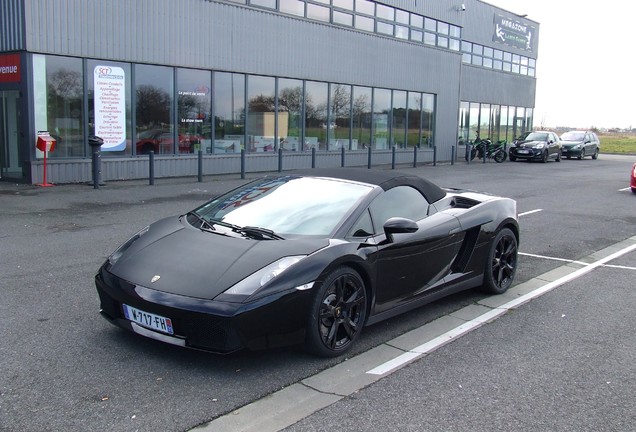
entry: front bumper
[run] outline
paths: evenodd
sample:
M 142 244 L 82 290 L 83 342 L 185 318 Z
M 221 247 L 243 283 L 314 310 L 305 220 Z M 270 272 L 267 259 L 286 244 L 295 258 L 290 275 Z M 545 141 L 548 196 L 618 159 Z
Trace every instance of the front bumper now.
M 518 159 L 535 160 L 539 160 L 543 157 L 544 149 L 524 148 L 518 148 L 514 147 L 509 149 L 509 157 Z
M 266 297 L 250 303 L 234 303 L 200 299 L 161 292 L 127 282 L 111 274 L 104 265 L 95 277 L 96 288 L 100 299 L 100 314 L 114 325 L 137 334 L 174 345 L 217 353 L 225 354 L 244 349 L 263 349 L 302 343 L 305 337 L 305 328 L 312 290 L 304 291 L 292 290 Z M 142 311 L 170 318 L 174 333 L 170 335 L 144 327 L 125 318 L 122 304 L 126 304 Z
M 561 149 L 562 156 L 567 157 L 577 157 L 581 155 L 581 148 L 575 149 L 577 148 L 572 148 L 562 147 L 562 151 Z

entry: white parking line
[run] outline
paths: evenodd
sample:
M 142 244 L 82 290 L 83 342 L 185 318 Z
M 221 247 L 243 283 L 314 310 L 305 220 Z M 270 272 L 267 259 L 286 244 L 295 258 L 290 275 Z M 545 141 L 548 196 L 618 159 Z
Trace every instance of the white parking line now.
M 368 371 L 367 374 L 378 375 L 385 375 L 399 368 L 412 361 L 433 351 L 455 339 L 479 327 L 485 323 L 517 307 L 554 289 L 559 286 L 571 281 L 588 273 L 599 267 L 603 266 L 608 262 L 632 251 L 636 250 L 636 244 L 633 244 L 618 251 L 559 278 L 502 305 L 480 316 L 461 325 L 426 343 L 408 351 L 396 358 L 380 365 Z
M 520 252 L 517 254 L 524 256 L 557 261 L 563 262 L 572 263 L 583 265 L 587 265 L 588 264 L 583 262 L 567 259 L 552 257 L 533 254 L 529 253 L 524 253 Z
M 518 214 L 518 216 L 524 216 L 535 213 L 540 212 L 544 209 L 536 209 L 534 210 L 533 210 Z
M 618 192 L 621 192 L 628 191 L 632 188 L 631 187 L 627 187 L 625 188 L 619 189 Z

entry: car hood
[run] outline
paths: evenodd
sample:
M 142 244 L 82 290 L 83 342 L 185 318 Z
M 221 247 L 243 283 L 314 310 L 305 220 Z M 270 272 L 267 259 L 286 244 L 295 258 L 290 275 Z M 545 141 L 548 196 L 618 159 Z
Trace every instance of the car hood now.
M 178 217 L 172 217 L 152 224 L 147 232 L 132 244 L 109 270 L 113 274 L 131 283 L 164 292 L 204 299 L 212 299 L 246 277 L 267 265 L 283 257 L 295 255 L 307 255 L 329 245 L 328 239 L 257 240 L 240 237 L 234 237 L 202 231 L 189 225 Z
M 533 140 L 529 141 L 520 141 L 516 142 L 515 146 L 522 148 L 531 148 L 537 146 L 535 145 L 544 144 L 548 144 L 544 141 L 536 141 Z
M 585 143 L 582 141 L 567 141 L 563 140 L 562 142 L 561 140 L 562 146 L 567 147 L 572 147 L 576 145 L 582 145 Z

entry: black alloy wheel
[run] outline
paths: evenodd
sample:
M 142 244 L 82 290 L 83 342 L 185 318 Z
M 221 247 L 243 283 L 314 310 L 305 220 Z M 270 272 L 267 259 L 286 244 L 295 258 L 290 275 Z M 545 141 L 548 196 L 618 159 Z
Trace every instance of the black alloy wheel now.
M 306 349 L 315 354 L 325 357 L 336 357 L 348 351 L 361 332 L 365 322 L 368 304 L 368 299 L 363 280 L 353 268 L 343 266 L 335 270 L 328 275 L 315 293 L 308 325 L 308 330 L 306 342 Z
M 592 159 L 595 160 L 598 158 L 599 153 L 599 149 L 600 148 L 596 147 L 593 156 L 592 154 Z
M 497 234 L 492 241 L 484 274 L 484 281 L 482 289 L 487 293 L 496 294 L 502 294 L 511 286 L 516 272 L 517 264 L 517 255 L 518 251 L 516 235 L 508 228 L 503 228 Z
M 549 157 L 548 150 L 545 150 L 542 155 L 541 163 L 547 163 Z
M 585 154 L 585 148 L 582 148 L 579 156 L 578 157 L 579 160 L 583 160 L 586 155 Z

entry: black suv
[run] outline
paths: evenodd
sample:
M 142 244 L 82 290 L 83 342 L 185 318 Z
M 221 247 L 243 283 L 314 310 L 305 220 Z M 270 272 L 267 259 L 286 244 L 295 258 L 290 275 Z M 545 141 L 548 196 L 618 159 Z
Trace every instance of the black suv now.
M 561 142 L 558 136 L 554 132 L 546 131 L 535 131 L 531 132 L 527 132 L 521 135 L 510 145 L 509 152 L 510 161 L 516 161 L 517 159 L 532 160 L 536 160 L 546 163 L 550 158 L 560 163 L 561 157 Z
M 593 132 L 589 131 L 569 131 L 561 135 L 562 145 L 562 155 L 568 159 L 576 157 L 580 160 L 587 156 L 591 156 L 593 159 L 597 159 L 600 147 L 600 142 L 597 135 Z

